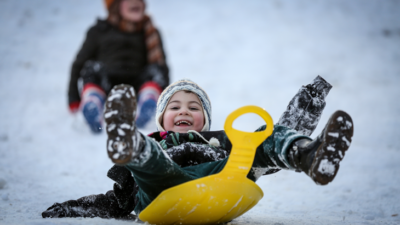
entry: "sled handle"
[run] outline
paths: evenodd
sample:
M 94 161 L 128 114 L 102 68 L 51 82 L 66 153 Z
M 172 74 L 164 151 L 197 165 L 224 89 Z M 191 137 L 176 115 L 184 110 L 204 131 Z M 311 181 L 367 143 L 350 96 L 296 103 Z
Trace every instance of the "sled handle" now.
M 250 170 L 253 162 L 257 147 L 268 137 L 272 134 L 273 130 L 273 121 L 271 117 L 267 111 L 257 106 L 250 106 L 252 105 L 242 107 L 232 112 L 227 118 L 225 122 L 224 129 L 228 137 L 232 144 L 232 149 L 227 163 L 224 168 L 221 172 L 225 173 L 234 174 L 238 174 L 246 176 Z M 264 131 L 254 132 L 248 132 L 237 130 L 232 127 L 233 123 L 236 119 L 242 115 L 249 113 L 254 113 L 260 116 L 266 123 L 266 128 Z

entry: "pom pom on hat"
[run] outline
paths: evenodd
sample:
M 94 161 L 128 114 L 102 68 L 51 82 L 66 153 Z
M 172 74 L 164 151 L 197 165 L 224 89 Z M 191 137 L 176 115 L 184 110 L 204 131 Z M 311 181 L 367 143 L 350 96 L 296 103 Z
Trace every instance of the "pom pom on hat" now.
M 169 101 L 174 94 L 179 91 L 188 91 L 192 92 L 198 96 L 201 102 L 205 118 L 205 122 L 204 126 L 201 131 L 209 131 L 211 124 L 211 112 L 212 114 L 211 104 L 207 94 L 202 88 L 192 81 L 188 79 L 182 79 L 168 86 L 161 94 L 159 98 L 157 103 L 156 118 L 156 124 L 159 131 L 165 131 L 161 124 L 163 115 L 167 105 Z
M 111 5 L 115 0 L 104 0 L 104 2 L 106 6 L 107 9 L 109 9 Z

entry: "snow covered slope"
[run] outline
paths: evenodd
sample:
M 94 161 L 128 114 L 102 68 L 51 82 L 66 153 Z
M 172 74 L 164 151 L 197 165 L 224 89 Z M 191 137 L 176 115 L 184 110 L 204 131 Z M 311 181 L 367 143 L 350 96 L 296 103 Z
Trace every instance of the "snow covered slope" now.
M 356 0 L 323 1 L 296 0 L 247 1 L 231 0 L 207 1 L 147 0 L 149 12 L 162 33 L 173 81 L 183 78 L 193 79 L 208 92 L 213 104 L 212 130 L 222 129 L 226 116 L 240 106 L 252 104 L 264 107 L 277 121 L 292 97 L 303 84 L 308 84 L 319 74 L 334 86 L 327 98 L 327 106 L 313 137 L 318 134 L 331 114 L 338 109 L 346 111 L 353 117 L 355 132 L 352 145 L 341 165 L 341 169 L 333 183 L 326 186 L 315 185 L 305 174 L 286 171 L 263 177 L 258 181 L 264 192 L 264 198 L 250 211 L 230 223 L 235 225 L 276 224 L 400 224 L 400 113 L 400 1 Z M 67 86 L 71 64 L 90 25 L 94 24 L 96 17 L 105 17 L 103 0 L 1 0 L 0 6 L 0 224 L 130 224 L 134 222 L 93 218 L 42 219 L 40 213 L 55 202 L 60 202 L 91 194 L 104 193 L 112 188 L 113 182 L 106 177 L 107 170 L 112 166 L 105 149 L 106 134 L 93 135 L 84 124 L 81 116 L 70 115 L 67 109 Z M 256 117 L 245 116 L 237 121 L 237 128 L 249 131 L 256 129 L 262 120 Z

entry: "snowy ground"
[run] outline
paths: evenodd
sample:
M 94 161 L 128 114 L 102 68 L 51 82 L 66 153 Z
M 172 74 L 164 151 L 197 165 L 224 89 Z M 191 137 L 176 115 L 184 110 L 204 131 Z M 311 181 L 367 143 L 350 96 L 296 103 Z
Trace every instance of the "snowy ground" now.
M 183 78 L 189 78 L 197 82 L 208 92 L 213 104 L 212 130 L 222 129 L 226 115 L 240 106 L 252 104 L 264 107 L 277 121 L 291 98 L 303 84 L 308 84 L 319 74 L 333 85 L 321 122 L 313 136 L 320 132 L 330 115 L 337 109 L 345 110 L 352 116 L 355 124 L 355 134 L 352 145 L 334 182 L 326 186 L 317 186 L 304 174 L 285 171 L 261 178 L 258 183 L 264 191 L 264 198 L 249 212 L 233 221 L 232 225 L 270 224 L 400 224 L 400 216 L 400 92 L 400 1 L 359 0 L 317 1 L 299 0 L 295 1 L 233 0 L 208 1 L 148 0 L 148 10 L 163 34 L 173 81 Z M 54 203 L 92 194 L 104 193 L 112 188 L 112 182 L 105 175 L 112 164 L 105 154 L 105 134 L 93 135 L 83 123 L 82 116 L 71 116 L 67 109 L 66 91 L 71 63 L 83 40 L 87 28 L 94 23 L 96 17 L 104 17 L 105 13 L 102 0 L 0 0 L 0 224 L 133 224 L 129 221 L 98 219 L 42 219 L 40 213 Z M 244 130 L 252 130 L 260 125 L 260 118 L 243 116 L 235 126 Z

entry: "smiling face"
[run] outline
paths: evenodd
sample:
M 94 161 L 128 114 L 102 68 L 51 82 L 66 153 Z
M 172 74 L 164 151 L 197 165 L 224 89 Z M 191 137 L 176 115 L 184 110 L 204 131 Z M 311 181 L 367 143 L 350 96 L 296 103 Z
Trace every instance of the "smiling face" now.
M 204 115 L 202 105 L 197 95 L 191 92 L 185 91 L 177 91 L 171 98 L 166 108 L 162 118 L 163 118 L 162 125 L 165 131 L 172 131 L 182 133 L 187 133 L 188 130 L 194 130 L 200 132 L 204 126 Z
M 145 6 L 143 0 L 122 0 L 120 4 L 120 13 L 123 19 L 124 19 L 131 22 L 139 22 L 143 19 L 144 15 L 144 10 Z

